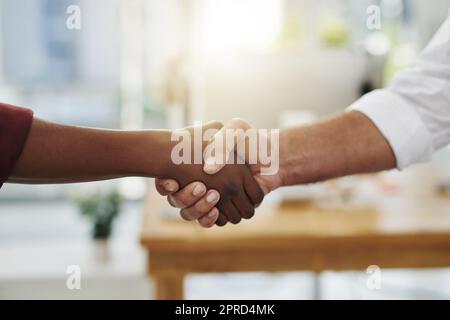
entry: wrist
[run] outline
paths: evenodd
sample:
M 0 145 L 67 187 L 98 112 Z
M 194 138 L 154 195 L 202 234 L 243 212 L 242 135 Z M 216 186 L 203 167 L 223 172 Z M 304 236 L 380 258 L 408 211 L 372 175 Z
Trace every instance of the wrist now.
M 308 160 L 309 156 L 308 145 L 308 135 L 306 127 L 295 128 L 285 129 L 280 130 L 280 162 L 278 175 L 279 177 L 279 187 L 284 186 L 288 186 L 305 183 L 309 182 L 308 177 L 311 173 L 312 168 L 311 164 Z
M 288 173 L 292 164 L 289 160 L 289 137 L 288 130 L 282 129 L 280 130 L 279 145 L 280 150 L 279 151 L 279 169 L 277 174 L 278 176 L 279 186 L 277 187 L 287 186 L 289 185 L 288 178 Z
M 151 177 L 155 178 L 164 176 L 166 174 L 171 163 L 170 157 L 171 151 L 171 132 L 164 130 L 148 130 L 139 132 L 139 137 L 133 148 L 133 156 L 135 165 L 138 169 L 138 176 Z

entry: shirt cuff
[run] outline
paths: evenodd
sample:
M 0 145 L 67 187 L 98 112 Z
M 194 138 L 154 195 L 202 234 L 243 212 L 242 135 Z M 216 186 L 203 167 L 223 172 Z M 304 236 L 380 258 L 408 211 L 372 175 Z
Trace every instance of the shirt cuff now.
M 33 117 L 33 113 L 31 110 L 0 103 L 0 187 L 8 178 L 12 172 L 16 163 L 22 152 L 31 127 Z
M 398 169 L 403 169 L 413 164 L 425 162 L 431 160 L 433 150 L 432 137 L 419 116 L 408 104 L 402 97 L 387 89 L 380 89 L 367 94 L 352 104 L 347 110 L 356 110 L 361 112 L 371 120 L 384 136 L 390 145 L 395 155 Z

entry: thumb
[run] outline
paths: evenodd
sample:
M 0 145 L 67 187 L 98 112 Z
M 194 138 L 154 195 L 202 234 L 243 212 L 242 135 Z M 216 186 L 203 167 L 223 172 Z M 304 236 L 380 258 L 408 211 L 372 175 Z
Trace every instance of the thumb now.
M 203 167 L 204 172 L 211 175 L 216 173 L 220 171 L 225 165 L 224 163 L 218 163 L 217 158 L 215 157 L 209 157 L 205 159 L 204 169 Z
M 227 129 L 226 125 L 217 132 L 209 142 L 206 148 L 204 153 L 205 157 L 204 172 L 208 174 L 214 174 L 220 171 L 225 165 L 228 162 L 230 155 L 234 150 L 234 140 L 232 144 L 228 143 L 228 147 L 226 142 L 225 135 Z
M 220 171 L 227 163 L 233 151 L 235 151 L 237 142 L 234 134 L 237 129 L 246 130 L 252 128 L 250 124 L 244 120 L 238 118 L 234 118 L 226 124 L 216 133 L 208 144 L 205 150 L 205 157 L 204 172 L 208 174 L 214 174 Z M 245 159 L 246 159 L 246 155 L 240 155 Z M 212 156 L 212 150 L 214 150 L 214 156 Z

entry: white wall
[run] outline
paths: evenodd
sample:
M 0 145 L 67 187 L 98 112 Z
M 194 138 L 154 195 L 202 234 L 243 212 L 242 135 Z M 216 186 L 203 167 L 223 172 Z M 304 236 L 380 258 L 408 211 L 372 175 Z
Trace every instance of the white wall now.
M 420 45 L 421 47 L 425 46 L 439 27 L 443 22 L 449 13 L 450 5 L 450 0 L 413 0 L 414 5 L 415 23 L 417 26 L 419 34 Z
M 328 114 L 346 108 L 358 95 L 358 88 L 362 74 L 364 58 L 346 50 L 330 50 L 308 54 L 298 52 L 279 53 L 260 56 L 243 56 L 209 63 L 205 68 L 204 75 L 203 88 L 194 88 L 198 95 L 203 95 L 202 99 L 197 99 L 202 105 L 194 105 L 193 120 L 202 120 L 215 119 L 226 121 L 233 117 L 242 117 L 248 119 L 254 124 L 261 127 L 277 127 L 279 114 L 284 110 L 310 110 L 320 115 Z

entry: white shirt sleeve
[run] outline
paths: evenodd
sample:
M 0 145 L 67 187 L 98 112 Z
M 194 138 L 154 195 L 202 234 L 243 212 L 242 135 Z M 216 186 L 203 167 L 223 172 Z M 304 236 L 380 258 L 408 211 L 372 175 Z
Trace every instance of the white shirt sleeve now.
M 450 140 L 450 17 L 448 17 L 431 41 L 420 55 L 416 67 L 402 72 L 395 78 L 390 86 L 384 89 L 376 90 L 362 97 L 350 106 L 348 110 L 358 110 L 370 118 L 386 138 L 393 150 L 396 157 L 397 166 L 400 170 L 412 164 L 429 161 L 433 152 L 449 144 Z

